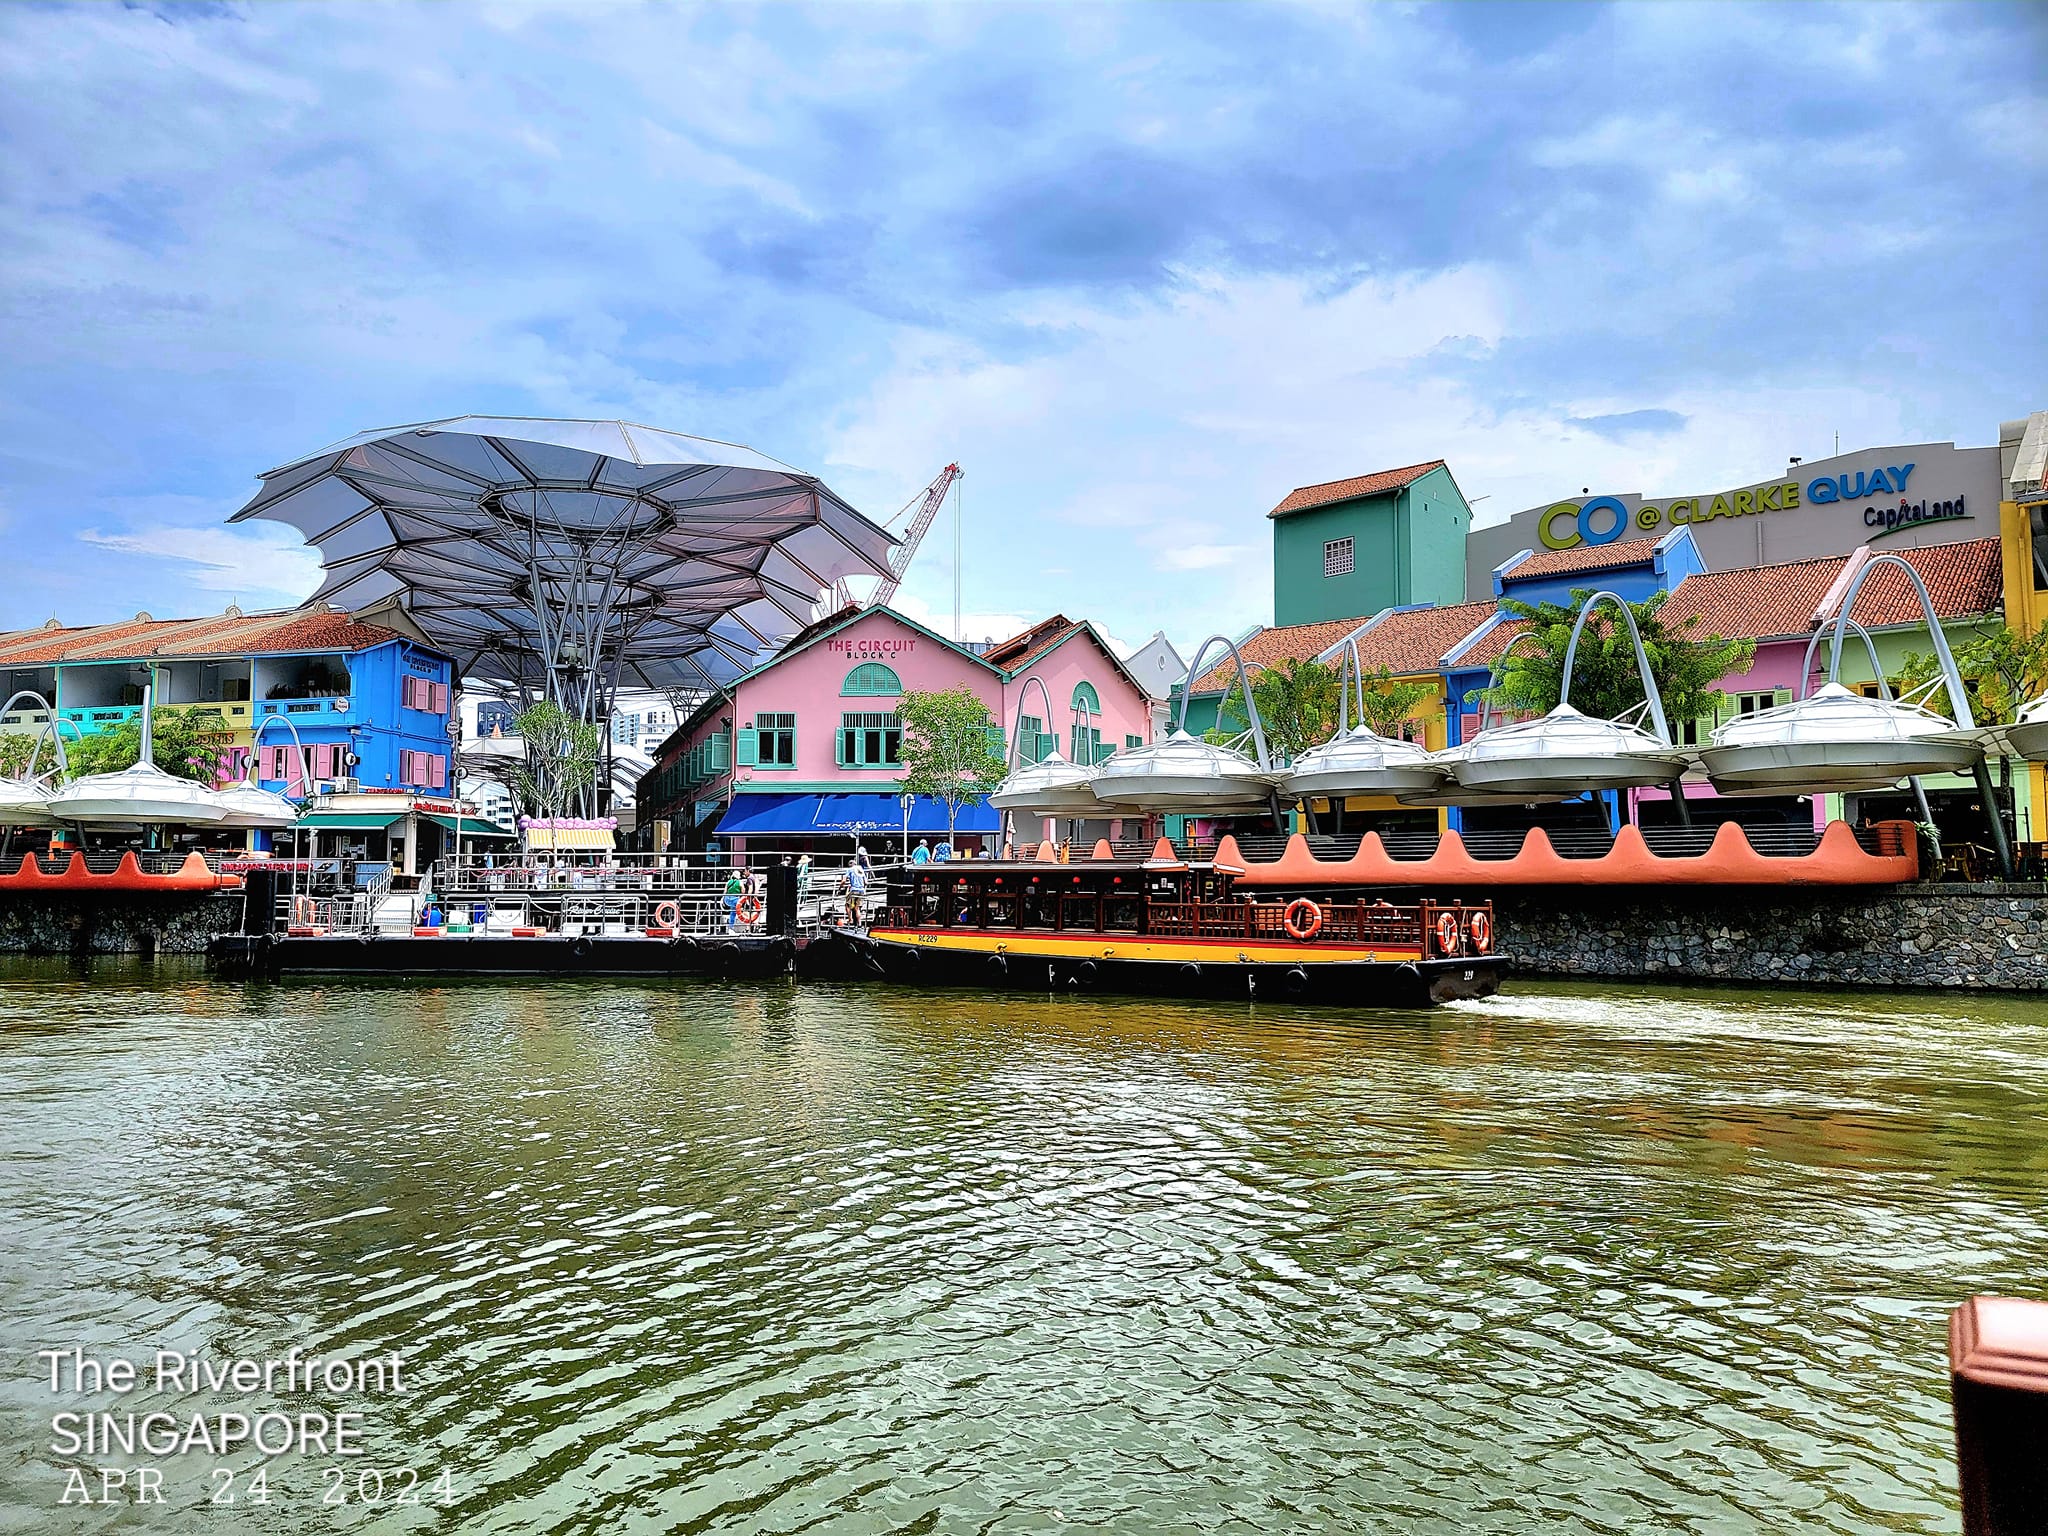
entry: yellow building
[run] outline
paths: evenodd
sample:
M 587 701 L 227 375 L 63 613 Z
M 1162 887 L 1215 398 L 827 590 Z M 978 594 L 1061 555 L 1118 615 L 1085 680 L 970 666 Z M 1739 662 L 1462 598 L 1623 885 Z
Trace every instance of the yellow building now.
M 2001 424 L 2001 468 L 2006 498 L 2000 506 L 2006 622 L 2016 633 L 2033 634 L 2048 620 L 2048 495 L 2043 482 L 2044 461 L 2048 461 L 2048 412 L 2036 412 L 2027 418 Z M 2048 780 L 2042 764 L 2015 765 L 2016 786 L 2023 766 L 2027 812 L 2020 817 L 2023 826 L 2048 830 Z

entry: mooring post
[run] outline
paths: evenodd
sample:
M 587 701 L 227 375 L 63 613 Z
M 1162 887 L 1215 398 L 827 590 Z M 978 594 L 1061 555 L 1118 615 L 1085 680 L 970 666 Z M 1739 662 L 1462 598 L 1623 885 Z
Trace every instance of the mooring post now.
M 1952 1395 L 1964 1536 L 2035 1536 L 2048 1529 L 2048 1302 L 1979 1295 L 1955 1309 L 1950 1318 L 1949 1343 Z

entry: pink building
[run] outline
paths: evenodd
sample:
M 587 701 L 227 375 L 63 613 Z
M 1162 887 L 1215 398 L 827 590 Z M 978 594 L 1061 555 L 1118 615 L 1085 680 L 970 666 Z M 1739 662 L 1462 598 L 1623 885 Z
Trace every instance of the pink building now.
M 638 791 L 638 825 L 668 824 L 669 846 L 702 847 L 713 838 L 726 848 L 754 851 L 848 846 L 854 837 L 888 848 L 906 835 L 906 813 L 900 798 L 898 701 L 904 693 L 967 688 L 983 701 L 1010 741 L 1022 727 L 1024 755 L 1035 762 L 1057 741 L 1064 755 L 1094 761 L 1151 740 L 1151 703 L 1144 689 L 1089 625 L 1056 616 L 978 654 L 886 608 L 846 609 L 801 631 L 779 653 L 700 706 L 661 746 Z M 999 834 L 1000 817 L 991 807 L 963 806 L 955 828 L 960 842 L 987 845 Z M 946 832 L 945 805 L 920 798 L 907 811 L 907 836 L 937 842 Z M 1121 828 L 1107 822 L 1082 828 L 1083 836 L 1116 836 Z M 1036 822 L 1014 829 L 1019 838 L 1040 835 Z

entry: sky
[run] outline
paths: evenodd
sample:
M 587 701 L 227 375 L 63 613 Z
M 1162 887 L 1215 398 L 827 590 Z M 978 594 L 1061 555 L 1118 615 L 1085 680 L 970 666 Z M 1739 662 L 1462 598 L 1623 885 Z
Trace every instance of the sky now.
M 961 462 L 966 634 L 999 636 L 1055 610 L 1093 621 L 1127 647 L 1162 629 L 1180 644 L 1271 619 L 1270 509 L 1294 486 L 1445 457 L 1483 524 L 1583 487 L 1667 495 L 1762 478 L 1795 454 L 1913 441 L 1995 442 L 1998 422 L 2046 406 L 2042 253 L 2048 129 L 2048 8 L 1983 6 L 979 4 L 694 7 L 576 4 L 0 6 L 0 529 L 0 627 L 295 603 L 317 584 L 317 559 L 283 528 L 224 524 L 267 470 L 362 430 L 469 413 L 617 417 L 746 444 L 812 472 L 880 521 L 951 461 Z M 951 538 L 941 529 L 919 554 L 897 606 L 951 629 Z

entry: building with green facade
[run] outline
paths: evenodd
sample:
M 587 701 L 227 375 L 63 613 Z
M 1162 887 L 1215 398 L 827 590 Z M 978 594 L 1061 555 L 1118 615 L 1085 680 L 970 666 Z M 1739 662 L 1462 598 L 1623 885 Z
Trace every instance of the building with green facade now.
M 1274 625 L 1286 626 L 1368 616 L 1387 608 L 1424 604 L 1450 605 L 1464 601 L 1466 537 L 1471 521 L 1471 510 L 1444 461 L 1438 460 L 1295 489 L 1268 514 L 1274 525 Z

